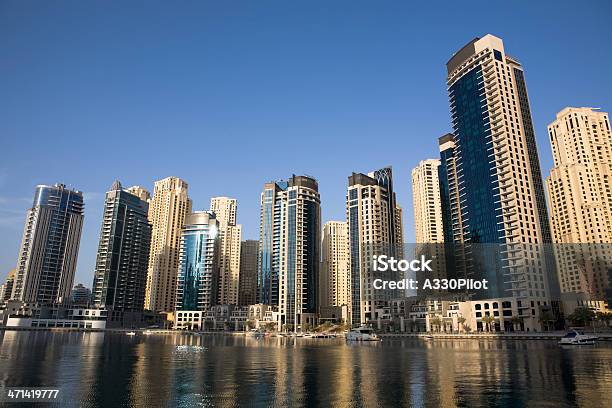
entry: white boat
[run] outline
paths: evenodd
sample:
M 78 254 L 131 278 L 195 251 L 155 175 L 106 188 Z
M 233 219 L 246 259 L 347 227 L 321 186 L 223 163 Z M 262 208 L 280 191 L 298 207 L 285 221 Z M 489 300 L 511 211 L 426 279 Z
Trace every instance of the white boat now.
M 362 326 L 351 330 L 346 334 L 346 341 L 380 341 L 381 339 L 377 335 L 372 328 L 366 326 Z
M 266 334 L 262 331 L 256 330 L 252 330 L 247 333 L 247 336 L 257 338 L 263 338 L 265 335 Z
M 130 336 L 134 336 L 137 334 L 133 331 L 129 331 L 131 332 L 127 332 L 126 335 Z
M 594 342 L 598 339 L 596 336 L 584 334 L 584 333 L 576 331 L 577 330 L 572 330 L 562 337 L 558 344 L 565 345 L 591 345 L 596 343 Z
M 142 333 L 145 335 L 149 335 L 153 334 L 150 330 L 146 330 Z

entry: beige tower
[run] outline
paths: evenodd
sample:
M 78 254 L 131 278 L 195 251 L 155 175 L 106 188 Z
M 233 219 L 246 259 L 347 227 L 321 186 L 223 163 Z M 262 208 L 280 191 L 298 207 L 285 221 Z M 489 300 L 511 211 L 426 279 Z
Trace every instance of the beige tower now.
M 371 268 L 371 260 L 373 255 L 377 255 L 381 249 L 401 250 L 403 239 L 401 209 L 397 204 L 393 186 L 392 168 L 386 167 L 367 174 L 353 173 L 348 179 L 347 204 L 347 219 L 349 232 L 351 299 L 349 311 L 351 322 L 354 326 L 377 319 L 377 310 L 382 310 L 388 300 L 385 295 L 372 289 L 372 285 L 375 278 Z
M 241 226 L 236 224 L 237 204 L 237 200 L 233 198 L 223 197 L 211 197 L 210 210 L 214 212 L 219 223 L 220 244 L 219 261 L 219 274 L 217 290 L 217 303 L 237 305 L 238 301 L 239 278 L 240 268 L 241 234 Z
M 150 192 L 144 188 L 140 186 L 133 186 L 126 189 L 124 190 L 127 191 L 127 192 L 136 196 L 141 200 L 146 202 L 150 202 L 151 199 Z
M 551 220 L 553 239 L 557 250 L 557 262 L 562 293 L 572 292 L 588 294 L 592 299 L 600 300 L 605 298 L 604 291 L 608 284 L 606 267 L 612 258 L 608 245 L 566 245 L 571 244 L 599 243 L 612 244 L 612 136 L 608 114 L 591 108 L 577 108 L 567 107 L 556 115 L 556 120 L 547 127 L 554 159 L 554 167 L 546 181 L 551 209 Z M 608 258 L 608 262 L 599 266 L 592 260 Z
M 444 243 L 443 227 L 438 170 L 441 161 L 434 159 L 428 159 L 420 162 L 419 165 L 412 170 L 412 188 L 416 238 L 416 243 Z
M 321 306 L 336 306 L 349 305 L 351 298 L 350 273 L 350 259 L 348 232 L 348 223 L 339 221 L 329 221 L 324 224 L 323 230 L 322 253 L 322 263 L 320 285 L 320 298 Z
M 155 183 L 153 197 L 150 203 L 149 212 L 149 220 L 152 226 L 151 248 L 150 252 L 145 303 L 145 309 L 157 311 L 170 312 L 174 310 L 175 303 L 181 232 L 187 214 L 191 213 L 191 201 L 188 196 L 188 186 L 186 182 L 176 177 L 168 177 Z

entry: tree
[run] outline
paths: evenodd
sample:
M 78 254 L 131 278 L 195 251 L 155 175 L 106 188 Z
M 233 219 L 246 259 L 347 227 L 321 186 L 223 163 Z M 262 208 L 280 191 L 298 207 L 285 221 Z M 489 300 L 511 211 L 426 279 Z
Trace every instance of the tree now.
M 248 329 L 252 329 L 251 330 L 255 328 L 255 321 L 251 320 L 247 320 L 246 323 L 246 327 L 247 325 Z
M 608 312 L 597 312 L 595 317 L 597 321 L 599 321 L 603 326 L 608 327 L 610 322 L 612 319 L 612 313 Z
M 522 324 L 523 319 L 517 316 L 513 316 L 510 320 L 513 326 L 513 329 L 516 330 L 517 330 L 517 327 L 520 327 L 521 322 Z
M 482 317 L 481 321 L 486 325 L 488 333 L 489 332 L 491 331 L 491 324 L 494 323 L 495 319 L 494 317 L 490 315 L 485 315 L 487 316 Z
M 465 327 L 466 318 L 462 316 L 459 316 L 457 319 L 458 324 L 460 329 Z
M 301 325 L 302 329 L 302 331 L 308 332 L 308 331 L 312 330 L 312 325 L 308 323 L 305 323 Z
M 574 312 L 567 317 L 574 326 L 585 326 L 589 324 L 595 317 L 595 313 L 590 309 L 583 307 L 579 307 L 574 310 Z
M 270 322 L 265 322 L 263 325 L 263 327 L 266 332 L 275 331 L 277 323 L 276 322 L 268 321 Z
M 431 318 L 430 323 L 431 326 L 437 328 L 437 331 L 440 331 L 441 321 L 441 320 L 438 316 L 434 316 L 436 317 Z
M 470 333 L 472 329 L 467 325 L 463 324 L 462 326 L 464 331 L 469 334 Z
M 549 325 L 550 323 L 555 321 L 555 318 L 553 314 L 549 311 L 542 311 L 540 314 L 539 318 L 539 322 L 543 324 L 544 330 L 547 331 L 549 330 Z

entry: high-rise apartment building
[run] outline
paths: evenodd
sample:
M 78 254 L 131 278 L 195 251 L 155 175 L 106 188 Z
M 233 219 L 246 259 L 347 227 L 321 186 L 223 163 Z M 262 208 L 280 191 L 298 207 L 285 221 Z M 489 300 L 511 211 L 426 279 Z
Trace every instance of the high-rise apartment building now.
M 179 263 L 179 253 L 181 234 L 187 214 L 191 213 L 191 201 L 188 196 L 188 186 L 186 182 L 176 177 L 169 177 L 155 182 L 153 196 L 149 205 L 149 220 L 152 225 L 151 247 L 149 261 L 145 299 L 145 309 L 163 312 L 173 311 L 176 303 L 176 290 L 177 274 Z
M 84 284 L 79 283 L 72 289 L 71 298 L 72 303 L 76 305 L 88 305 L 92 299 L 92 294 L 91 290 L 83 285 Z
M 320 300 L 321 306 L 339 306 L 351 304 L 350 265 L 350 255 L 348 229 L 348 224 L 343 221 L 327 221 L 323 227 L 322 252 L 322 260 L 320 286 Z
M 240 261 L 239 287 L 238 304 L 244 306 L 252 305 L 257 303 L 257 273 L 258 263 L 259 241 L 255 240 L 246 240 L 241 242 Z
M 180 245 L 180 256 L 176 303 L 176 311 L 207 311 L 212 306 L 216 304 L 217 285 L 218 273 L 219 225 L 214 213 L 206 211 L 196 211 L 187 216 L 182 231 Z
M 605 290 L 610 284 L 608 268 L 612 259 L 610 248 L 612 244 L 612 136 L 608 114 L 591 108 L 578 108 L 568 107 L 557 113 L 555 121 L 548 126 L 548 130 L 554 161 L 554 167 L 546 181 L 551 209 L 551 222 L 554 243 L 562 244 L 556 246 L 557 263 L 561 290 L 566 293 L 572 292 L 588 294 L 592 299 L 601 300 L 605 298 Z M 599 259 L 605 262 L 601 265 L 590 261 Z M 611 244 L 609 245 L 570 245 L 573 244 L 595 244 Z
M 123 190 L 120 181 L 115 181 L 106 195 L 93 283 L 93 302 L 98 307 L 104 307 L 119 311 L 142 311 L 144 307 L 147 273 L 151 240 L 151 226 L 148 220 L 149 203 L 139 197 L 147 198 L 148 193 L 136 195 L 130 193 L 135 188 Z
M 12 294 L 12 290 L 14 285 L 15 278 L 15 274 L 16 270 L 12 269 L 8 274 L 6 279 L 4 283 L 0 287 L 0 302 L 5 301 L 10 299 Z
M 444 231 L 450 242 L 461 244 L 467 257 L 466 265 L 470 264 L 470 250 L 466 246 L 485 243 L 498 244 L 499 251 L 488 252 L 480 270 L 490 282 L 488 296 L 517 298 L 522 315 L 534 319 L 534 304 L 546 304 L 553 290 L 550 278 L 554 273 L 554 262 L 540 250 L 534 249 L 535 245 L 551 242 L 550 230 L 545 203 L 543 187 L 523 69 L 519 62 L 506 54 L 502 40 L 490 34 L 470 41 L 447 62 L 447 78 L 453 133 L 440 138 L 441 164 L 440 170 Z
M 303 324 L 313 324 L 318 310 L 317 290 L 319 285 L 320 241 L 320 199 L 317 182 L 313 177 L 293 175 L 289 180 L 267 183 L 261 195 L 261 215 L 258 272 L 258 302 L 270 305 L 278 305 L 280 319 L 277 323 L 281 326 L 297 328 Z
M 151 198 L 150 192 L 146 189 L 144 187 L 138 186 L 134 186 L 127 188 L 124 190 L 131 194 L 138 197 L 139 199 L 148 203 L 150 202 Z
M 397 205 L 395 193 L 393 189 L 392 167 L 386 167 L 367 174 L 353 173 L 348 179 L 347 206 L 347 217 L 349 236 L 350 260 L 351 303 L 349 313 L 353 326 L 378 318 L 375 314 L 377 308 L 385 306 L 385 301 L 376 297 L 372 286 L 374 278 L 370 267 L 372 258 L 381 248 L 392 251 L 400 250 L 403 243 L 403 230 L 401 208 Z
M 443 243 L 444 241 L 442 214 L 442 208 L 440 198 L 440 186 L 438 172 L 440 161 L 436 159 L 428 159 L 420 162 L 419 165 L 412 170 L 412 188 L 416 238 L 416 243 Z
M 219 274 L 217 300 L 217 304 L 232 305 L 238 305 L 241 239 L 241 226 L 236 224 L 237 200 L 232 198 L 224 197 L 211 197 L 210 210 L 214 213 L 219 224 L 219 236 L 220 240 L 219 261 Z
M 17 266 L 12 298 L 28 302 L 35 302 L 44 304 L 61 303 L 69 300 L 74 278 L 82 229 L 84 204 L 82 192 L 68 189 L 64 184 L 57 184 L 53 186 L 41 185 L 37 186 L 32 208 L 28 210 Z

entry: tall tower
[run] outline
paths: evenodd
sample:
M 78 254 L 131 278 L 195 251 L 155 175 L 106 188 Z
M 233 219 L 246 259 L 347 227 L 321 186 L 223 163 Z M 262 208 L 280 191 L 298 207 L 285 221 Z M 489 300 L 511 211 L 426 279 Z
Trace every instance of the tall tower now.
M 168 177 L 155 183 L 153 197 L 149 206 L 149 220 L 152 225 L 151 247 L 149 261 L 145 299 L 145 309 L 163 312 L 173 311 L 176 303 L 176 288 L 177 272 L 179 264 L 179 253 L 181 233 L 187 214 L 191 213 L 191 201 L 188 197 L 188 186 L 186 182 L 176 177 Z
M 206 311 L 212 306 L 216 304 L 217 284 L 218 273 L 219 225 L 214 213 L 205 211 L 197 211 L 187 216 L 181 236 L 180 257 L 176 303 L 176 310 Z
M 454 55 L 447 64 L 447 78 L 453 134 L 440 138 L 443 219 L 445 234 L 452 242 L 468 246 L 477 243 L 499 244 L 498 254 L 488 253 L 486 262 L 491 262 L 482 269 L 489 281 L 490 292 L 486 296 L 519 298 L 519 308 L 528 309 L 528 298 L 545 301 L 549 299 L 552 289 L 549 275 L 554 269 L 552 258 L 542 255 L 542 251 L 530 247 L 536 244 L 550 243 L 551 239 L 538 156 L 523 70 L 519 62 L 506 54 L 502 40 L 489 34 L 472 40 Z
M 603 300 L 605 296 L 605 288 L 609 286 L 608 267 L 612 258 L 610 251 L 611 245 L 567 245 L 589 243 L 612 244 L 612 136 L 608 114 L 591 108 L 576 108 L 568 107 L 557 113 L 555 121 L 548 126 L 548 130 L 554 161 L 554 167 L 546 181 L 551 209 L 551 221 L 554 242 L 562 245 L 557 245 L 557 266 L 560 276 L 560 284 L 562 292 L 572 292 L 588 294 L 593 300 Z M 598 259 L 609 260 L 602 265 L 590 261 Z
M 239 286 L 239 295 L 238 304 L 244 306 L 252 305 L 257 303 L 257 274 L 259 245 L 259 241 L 255 240 L 247 240 L 241 242 L 240 263 Z
M 440 165 L 440 161 L 435 159 L 428 159 L 420 162 L 419 165 L 412 170 L 412 188 L 416 238 L 416 243 L 444 243 L 442 214 L 442 210 L 440 198 L 440 185 L 438 171 Z
M 6 279 L 4 283 L 0 287 L 0 302 L 2 302 L 11 299 L 13 287 L 14 285 L 16 269 L 12 269 L 8 274 Z
M 347 220 L 349 232 L 351 299 L 350 313 L 352 324 L 357 325 L 376 318 L 375 313 L 376 308 L 384 305 L 384 301 L 375 298 L 372 286 L 374 278 L 369 267 L 374 252 L 374 245 L 384 245 L 394 250 L 403 244 L 403 231 L 400 207 L 396 203 L 391 166 L 371 172 L 367 175 L 360 173 L 353 173 L 348 179 L 347 206 Z
M 335 306 L 350 305 L 351 301 L 350 268 L 350 256 L 348 230 L 348 224 L 343 221 L 329 221 L 324 224 L 323 228 L 321 282 L 320 289 L 320 298 L 321 306 Z
M 148 213 L 149 205 L 139 197 L 123 189 L 119 181 L 115 181 L 106 195 L 92 291 L 94 305 L 98 307 L 105 307 L 120 311 L 143 311 L 144 303 L 151 238 L 151 226 L 148 220 Z M 145 198 L 148 193 L 140 196 Z
M 289 180 L 269 183 L 265 184 L 261 197 L 262 208 L 261 215 L 258 278 L 258 302 L 273 305 L 278 305 L 280 314 L 280 324 L 297 329 L 302 324 L 314 322 L 314 314 L 318 312 L 318 298 L 320 252 L 320 199 L 317 182 L 313 177 L 293 175 Z
M 46 304 L 59 303 L 69 300 L 74 278 L 82 229 L 84 204 L 82 192 L 68 189 L 64 184 L 57 184 L 53 186 L 41 185 L 37 186 L 32 208 L 28 210 L 24 231 L 17 264 L 17 269 L 12 298 L 28 302 L 34 302 Z
M 215 215 L 219 223 L 220 250 L 219 255 L 219 275 L 217 299 L 218 304 L 225 304 L 238 305 L 238 297 L 240 266 L 241 232 L 241 226 L 236 224 L 237 200 L 232 198 L 224 197 L 213 197 L 211 200 L 210 209 Z

